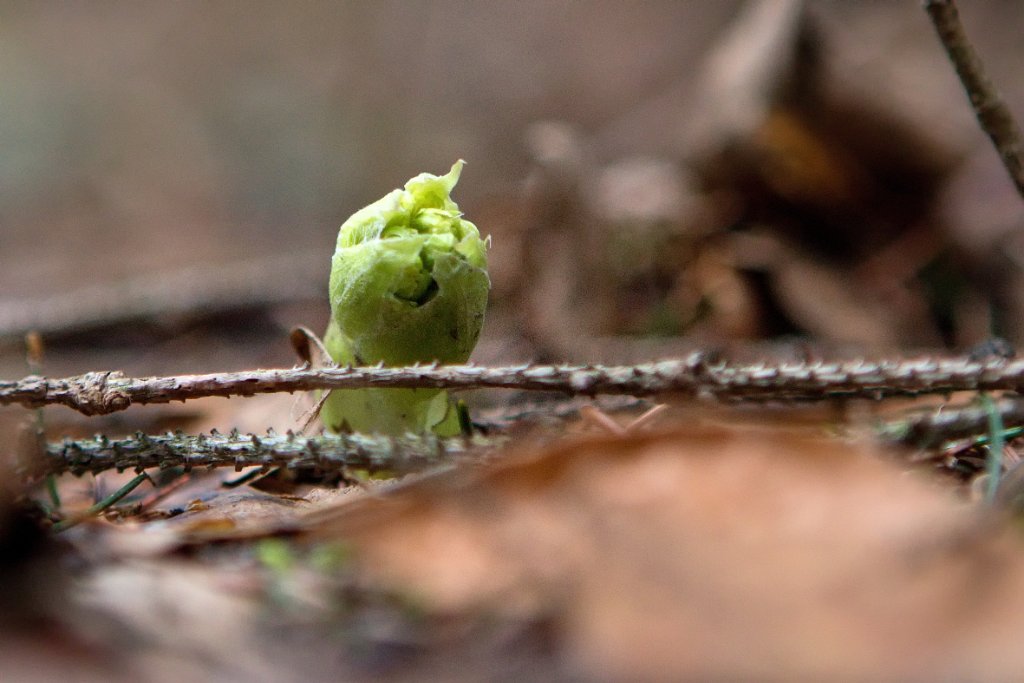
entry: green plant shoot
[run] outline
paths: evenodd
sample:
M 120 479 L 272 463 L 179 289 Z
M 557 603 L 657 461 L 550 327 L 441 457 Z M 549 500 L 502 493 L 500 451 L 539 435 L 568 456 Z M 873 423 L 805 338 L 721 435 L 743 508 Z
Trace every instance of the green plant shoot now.
M 480 335 L 490 286 L 486 257 L 487 241 L 481 238 L 476 225 L 464 219 L 450 195 L 459 178 L 464 162 L 459 160 L 446 175 L 420 174 L 386 196 L 355 213 L 341 226 L 332 263 L 329 286 L 331 317 L 324 341 L 327 350 L 338 365 L 372 365 L 405 366 L 419 362 L 466 363 Z M 320 411 L 325 427 L 334 432 L 354 431 L 387 434 L 432 432 L 444 436 L 460 433 L 458 414 L 444 389 L 360 389 L 332 391 Z

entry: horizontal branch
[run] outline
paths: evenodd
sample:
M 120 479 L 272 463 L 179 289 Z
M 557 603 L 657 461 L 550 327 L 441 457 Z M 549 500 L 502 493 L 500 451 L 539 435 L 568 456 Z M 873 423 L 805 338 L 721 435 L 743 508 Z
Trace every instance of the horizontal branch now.
M 314 436 L 268 433 L 264 435 L 241 434 L 236 431 L 229 434 L 214 433 L 199 435 L 171 433 L 163 435 L 138 434 L 125 439 L 110 439 L 105 436 L 47 444 L 44 462 L 25 463 L 26 474 L 34 477 L 69 472 L 76 474 L 172 467 L 196 468 L 233 467 L 237 470 L 253 466 L 332 473 L 348 468 L 365 470 L 371 473 L 389 472 L 403 474 L 441 463 L 454 457 L 497 446 L 508 440 L 504 437 L 439 438 L 432 436 L 407 435 L 399 437 L 325 434 Z
M 18 300 L 0 300 L 0 339 L 21 339 L 32 330 L 47 338 L 90 331 L 116 325 L 146 321 L 166 325 L 180 317 L 211 316 L 233 311 L 260 309 L 297 301 L 314 301 L 323 298 L 329 261 L 321 253 L 302 252 L 295 254 L 231 263 L 192 267 L 174 271 L 151 273 L 133 279 L 107 283 L 37 298 Z
M 937 446 L 943 442 L 985 434 L 989 428 L 989 412 L 981 405 L 972 405 L 957 407 L 947 407 L 909 416 L 903 419 L 886 423 L 880 429 L 879 433 L 882 439 L 922 448 Z M 1017 399 L 1005 399 L 996 402 L 995 406 L 1005 427 L 1024 426 L 1024 401 Z
M 523 365 L 501 367 L 461 366 L 362 367 L 314 369 L 300 368 L 130 379 L 117 372 L 94 372 L 58 380 L 34 376 L 15 381 L 0 380 L 0 405 L 17 404 L 31 408 L 60 403 L 88 415 L 110 414 L 134 404 L 166 403 L 210 396 L 248 396 L 260 393 L 307 391 L 321 389 L 394 388 L 500 388 L 562 392 L 577 395 L 622 394 L 637 396 L 673 396 L 756 401 L 815 401 L 836 398 L 880 398 L 965 391 L 1024 390 L 1024 360 L 992 360 L 981 362 L 965 357 L 843 361 L 839 362 L 730 364 L 711 360 L 699 351 L 684 359 L 625 366 Z
M 281 467 L 295 471 L 311 471 L 327 474 L 347 469 L 362 469 L 374 474 L 385 472 L 403 474 L 504 445 L 510 439 L 506 435 L 442 438 L 409 434 L 399 437 L 357 434 L 302 436 L 289 432 L 282 435 L 272 431 L 263 435 L 241 434 L 236 431 L 226 434 L 215 432 L 203 435 L 187 435 L 179 432 L 160 435 L 137 434 L 127 438 L 113 439 L 103 436 L 49 443 L 42 459 L 24 463 L 24 473 L 34 478 L 49 474 L 71 473 L 76 474 L 177 467 L 192 468 L 233 467 L 237 470 L 255 466 L 268 468 Z M 944 441 L 987 433 L 989 413 L 981 406 L 966 406 L 912 415 L 902 420 L 884 423 L 879 427 L 878 436 L 884 441 L 921 447 L 933 447 Z M 1024 423 L 1024 400 L 1001 400 L 996 405 L 1007 427 Z

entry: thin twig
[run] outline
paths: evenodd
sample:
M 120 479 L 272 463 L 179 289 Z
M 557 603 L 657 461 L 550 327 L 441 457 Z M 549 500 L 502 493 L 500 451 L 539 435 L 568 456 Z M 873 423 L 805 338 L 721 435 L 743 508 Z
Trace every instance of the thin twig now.
M 247 467 L 258 466 L 267 469 L 279 467 L 328 473 L 349 469 L 361 469 L 374 473 L 387 472 L 403 474 L 447 461 L 454 457 L 497 447 L 507 442 L 507 437 L 440 438 L 433 436 L 406 435 L 399 437 L 326 434 L 306 437 L 289 432 L 285 434 L 268 433 L 264 435 L 241 434 L 236 431 L 228 434 L 214 432 L 198 435 L 171 433 L 160 435 L 139 434 L 125 439 L 112 439 L 102 436 L 79 440 L 66 440 L 48 445 L 44 462 L 26 463 L 26 475 L 31 477 L 67 472 L 77 475 L 117 470 L 184 467 L 186 471 L 193 468 L 233 467 L 237 470 Z
M 0 380 L 0 405 L 17 404 L 28 407 L 56 404 L 68 406 L 87 415 L 109 414 L 136 404 L 165 403 L 209 396 L 248 396 L 261 393 L 306 391 L 318 389 L 396 388 L 499 388 L 562 392 L 575 395 L 622 394 L 637 396 L 682 396 L 734 401 L 817 401 L 838 398 L 881 398 L 965 391 L 1024 391 L 1024 360 L 975 361 L 965 357 L 939 358 L 931 357 L 829 362 L 733 364 L 709 361 L 705 354 L 695 353 L 685 359 L 624 366 L 524 365 L 499 367 L 457 366 L 366 367 L 309 369 L 300 368 L 130 379 L 117 372 L 93 372 L 60 380 L 33 376 L 15 381 Z
M 1021 137 L 1020 129 L 1009 109 L 985 73 L 980 59 L 966 35 L 959 17 L 959 12 L 953 0 L 925 0 L 924 6 L 950 59 L 954 66 L 971 103 L 980 126 L 991 140 L 1020 195 L 1024 198 L 1024 162 L 1021 157 L 1020 141 Z

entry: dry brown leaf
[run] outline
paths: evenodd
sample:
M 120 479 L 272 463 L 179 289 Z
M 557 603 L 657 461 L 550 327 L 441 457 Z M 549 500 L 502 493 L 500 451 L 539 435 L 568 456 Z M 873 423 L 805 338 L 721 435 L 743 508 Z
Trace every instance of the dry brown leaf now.
M 552 618 L 572 671 L 589 680 L 824 680 L 931 680 L 938 676 L 1003 681 L 1024 664 L 1017 642 L 1024 623 L 1024 559 L 1018 539 L 987 524 L 975 511 L 932 484 L 905 475 L 867 450 L 793 429 L 695 427 L 655 435 L 577 441 L 518 458 L 484 473 L 461 473 L 425 481 L 383 498 L 359 500 L 310 517 L 313 539 L 342 539 L 352 544 L 367 584 L 409 594 L 438 614 L 491 613 L 515 619 Z

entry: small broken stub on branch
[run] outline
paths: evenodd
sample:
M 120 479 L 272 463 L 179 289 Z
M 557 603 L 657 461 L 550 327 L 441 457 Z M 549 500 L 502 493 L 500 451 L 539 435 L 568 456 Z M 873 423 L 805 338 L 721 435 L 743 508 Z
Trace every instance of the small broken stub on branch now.
M 102 415 L 127 409 L 131 403 L 131 398 L 120 388 L 108 386 L 109 379 L 123 379 L 123 374 L 117 371 L 106 371 L 104 372 L 90 372 L 76 378 L 73 397 L 75 403 L 74 407 L 87 416 Z

